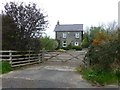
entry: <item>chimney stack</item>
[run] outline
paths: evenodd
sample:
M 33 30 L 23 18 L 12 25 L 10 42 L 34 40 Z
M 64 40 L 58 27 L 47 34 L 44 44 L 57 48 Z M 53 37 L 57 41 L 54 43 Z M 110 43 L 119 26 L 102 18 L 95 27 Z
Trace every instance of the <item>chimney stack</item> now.
M 57 21 L 57 25 L 60 25 L 59 20 Z

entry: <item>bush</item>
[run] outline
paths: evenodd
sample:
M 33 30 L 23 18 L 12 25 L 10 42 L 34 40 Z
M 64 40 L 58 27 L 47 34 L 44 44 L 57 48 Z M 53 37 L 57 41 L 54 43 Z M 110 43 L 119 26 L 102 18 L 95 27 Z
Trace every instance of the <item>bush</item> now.
M 72 49 L 72 47 L 73 47 L 71 43 L 66 47 L 68 50 Z
M 10 72 L 12 69 L 10 65 L 7 61 L 1 61 L 0 64 L 0 73 L 4 74 L 5 73 Z
M 87 63 L 88 68 L 84 70 L 83 71 L 83 77 L 95 83 L 98 83 L 102 85 L 102 84 L 109 83 L 117 82 L 117 78 L 116 80 L 117 77 L 119 82 L 119 80 L 118 75 L 119 77 L 119 72 L 117 73 L 115 73 L 117 69 L 118 71 L 120 67 L 120 43 L 116 33 L 107 34 L 103 31 L 100 32 L 98 32 L 94 35 L 97 35 L 90 41 L 92 41 L 89 49 L 86 55 L 85 56 L 84 61 L 85 65 Z M 116 30 L 115 32 L 117 32 Z M 83 46 L 83 43 L 82 44 Z M 89 68 L 91 69 L 88 69 Z
M 67 47 L 63 47 L 60 49 L 67 50 L 71 50 Z
M 66 47 L 62 47 L 62 49 L 67 50 L 73 50 L 71 49 L 76 50 L 81 50 L 83 49 L 79 46 L 69 46 L 69 45 Z
M 82 48 L 88 48 L 89 46 L 89 40 L 87 38 L 87 37 L 83 39 L 82 44 L 81 43 Z
M 58 46 L 58 42 L 56 40 L 52 39 L 51 38 L 46 36 L 46 37 L 41 38 L 40 41 L 41 45 L 41 49 L 50 50 L 55 50 Z
M 119 53 L 118 55 L 120 49 L 120 45 L 119 40 L 114 40 L 112 41 L 107 41 L 100 44 L 96 46 L 93 45 L 89 50 L 87 54 L 86 53 L 87 60 L 84 60 L 88 62 L 89 62 L 90 66 L 95 67 L 93 68 L 98 68 L 98 70 L 101 70 L 114 69 L 118 68 L 120 66 L 119 63 L 120 65 L 119 55 Z M 113 64 L 116 63 L 115 65 Z
M 73 46 L 72 49 L 78 50 L 82 50 L 83 49 L 79 46 Z

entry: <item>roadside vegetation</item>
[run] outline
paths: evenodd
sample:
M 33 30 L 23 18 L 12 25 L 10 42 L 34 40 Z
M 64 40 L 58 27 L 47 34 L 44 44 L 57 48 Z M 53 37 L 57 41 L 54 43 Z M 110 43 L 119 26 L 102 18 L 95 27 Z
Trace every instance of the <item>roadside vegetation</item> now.
M 83 78 L 89 81 L 94 85 L 104 85 L 113 84 L 117 84 L 117 79 L 118 81 L 116 74 L 112 71 L 102 71 L 100 72 L 95 70 L 91 68 L 87 69 L 86 69 L 81 72 L 81 73 L 83 76 Z
M 44 50 L 51 50 L 49 51 L 54 50 L 58 47 L 58 44 L 56 40 L 54 39 L 49 38 L 51 37 L 46 36 L 41 38 L 40 37 L 41 49 Z
M 73 46 L 69 45 L 66 47 L 62 47 L 63 50 L 82 50 L 82 47 L 80 46 Z
M 77 68 L 78 72 L 80 72 L 85 79 L 95 84 L 103 85 L 110 84 L 119 84 L 120 80 L 120 43 L 119 39 L 120 40 L 118 36 L 119 30 L 114 27 L 110 31 L 110 27 L 108 28 L 107 29 L 101 26 L 102 27 L 91 27 L 90 30 L 89 34 L 87 34 L 88 40 L 84 40 L 87 41 L 89 41 L 89 46 L 88 51 L 83 61 L 84 62 L 84 66 L 83 67 L 79 67 Z
M 7 61 L 0 61 L 0 74 L 2 74 L 10 72 L 12 69 L 10 65 Z

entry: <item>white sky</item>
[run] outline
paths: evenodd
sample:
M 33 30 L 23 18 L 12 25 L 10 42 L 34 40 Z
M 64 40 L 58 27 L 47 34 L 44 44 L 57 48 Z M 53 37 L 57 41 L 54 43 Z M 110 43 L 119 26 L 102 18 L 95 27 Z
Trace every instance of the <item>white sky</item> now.
M 85 31 L 86 27 L 90 27 L 92 25 L 97 25 L 97 26 L 103 23 L 107 24 L 108 23 L 114 21 L 114 20 L 117 21 L 118 17 L 118 1 L 120 0 L 0 0 L 0 9 L 4 8 L 2 3 L 9 2 L 9 1 L 13 1 L 17 2 L 22 1 L 27 3 L 28 2 L 33 2 L 37 4 L 40 8 L 44 9 L 44 13 L 45 11 L 48 15 L 49 24 L 49 28 L 46 31 L 47 35 L 53 38 L 54 38 L 55 34 L 53 31 L 56 24 L 59 19 L 61 25 L 62 24 L 82 24 L 84 25 L 84 29 Z

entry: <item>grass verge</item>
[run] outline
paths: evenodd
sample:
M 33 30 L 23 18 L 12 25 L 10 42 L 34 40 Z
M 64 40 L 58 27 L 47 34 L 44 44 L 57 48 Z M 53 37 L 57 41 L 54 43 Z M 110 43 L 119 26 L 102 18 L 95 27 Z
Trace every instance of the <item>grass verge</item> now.
M 2 74 L 10 72 L 12 69 L 10 65 L 7 61 L 0 61 L 0 74 Z
M 79 67 L 77 68 L 77 72 L 79 72 L 82 76 L 82 77 L 90 82 L 95 85 L 99 85 L 98 84 L 102 86 L 112 84 L 117 84 L 118 79 L 117 78 L 116 74 L 112 71 L 105 71 L 99 72 L 95 70 L 91 69 L 81 69 L 81 67 Z

